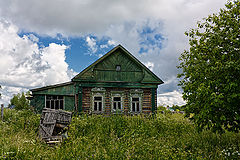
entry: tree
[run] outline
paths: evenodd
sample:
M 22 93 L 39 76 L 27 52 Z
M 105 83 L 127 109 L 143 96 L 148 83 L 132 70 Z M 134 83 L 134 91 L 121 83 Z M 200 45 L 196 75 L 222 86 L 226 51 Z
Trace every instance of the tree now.
M 202 22 L 198 22 L 198 28 L 185 33 L 189 38 L 190 49 L 181 54 L 180 58 L 180 65 L 178 66 L 182 71 L 177 77 L 181 79 L 179 84 L 183 90 L 183 98 L 187 103 L 185 107 L 186 116 L 193 120 L 197 125 L 200 130 L 206 128 L 218 132 L 222 132 L 226 130 L 239 132 L 240 126 L 240 58 L 240 4 L 239 0 L 228 1 L 225 8 L 220 10 L 219 14 L 214 14 L 207 17 Z
M 13 95 L 13 97 L 10 101 L 10 105 L 14 105 L 15 107 L 15 109 L 19 110 L 28 109 L 30 105 L 29 100 L 26 99 L 24 92 L 21 93 L 23 94 L 18 93 L 17 95 Z M 28 94 L 27 92 L 26 94 Z

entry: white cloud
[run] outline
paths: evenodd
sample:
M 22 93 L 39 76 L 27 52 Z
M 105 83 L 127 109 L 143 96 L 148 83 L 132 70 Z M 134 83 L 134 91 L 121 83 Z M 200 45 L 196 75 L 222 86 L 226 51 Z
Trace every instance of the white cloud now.
M 80 0 L 71 0 L 67 1 L 61 0 L 43 0 L 39 1 L 27 0 L 16 1 L 12 0 L 0 1 L 0 16 L 14 23 L 16 26 L 10 25 L 5 32 L 1 32 L 1 37 L 5 37 L 6 41 L 11 43 L 0 44 L 0 49 L 10 53 L 1 55 L 5 61 L 0 63 L 0 73 L 8 74 L 8 83 L 17 85 L 14 79 L 10 78 L 8 69 L 13 74 L 17 64 L 20 66 L 16 73 L 25 72 L 31 72 L 31 66 L 43 74 L 34 75 L 40 79 L 47 73 L 50 74 L 50 70 L 55 70 L 51 65 L 58 65 L 41 59 L 44 53 L 58 48 L 57 51 L 63 53 L 66 48 L 62 45 L 52 45 L 47 48 L 41 50 L 35 42 L 38 40 L 33 37 L 17 37 L 16 32 L 16 28 L 30 32 L 35 32 L 40 34 L 53 36 L 60 33 L 66 36 L 87 36 L 86 40 L 91 52 L 95 53 L 100 48 L 104 48 L 107 46 L 102 46 L 98 47 L 97 42 L 102 37 L 106 36 L 110 38 L 107 45 L 112 45 L 121 44 L 146 65 L 149 61 L 153 64 L 151 68 L 165 83 L 159 87 L 159 93 L 171 92 L 178 89 L 176 75 L 179 71 L 175 68 L 178 64 L 178 58 L 184 49 L 188 48 L 188 41 L 184 34 L 184 32 L 196 26 L 196 22 L 212 13 L 216 13 L 219 9 L 224 7 L 225 0 L 147 0 L 113 0 Z M 34 57 L 39 57 L 31 63 L 24 61 L 24 58 L 32 57 L 35 51 Z M 142 32 L 147 26 L 152 30 L 144 35 Z M 162 35 L 164 39 L 155 39 L 157 34 Z M 36 80 L 34 85 L 40 84 L 41 80 Z M 66 65 L 61 65 L 66 73 Z M 56 80 L 51 79 L 44 81 L 51 82 Z M 17 79 L 22 79 L 20 73 Z M 150 43 L 152 38 L 155 43 Z M 24 52 L 23 56 L 17 55 Z M 94 35 L 94 38 L 87 35 Z M 62 73 L 59 75 L 68 76 Z M 141 48 L 143 52 L 139 54 Z M 30 79 L 28 84 L 32 84 Z M 17 62 L 26 62 L 24 63 L 15 63 Z M 13 63 L 5 63 L 9 61 Z M 24 68 L 23 66 L 29 66 Z
M 19 37 L 18 32 L 18 28 L 12 24 L 5 21 L 0 21 L 0 80 L 0 84 L 2 87 L 1 91 L 2 93 L 2 99 L 5 103 L 9 100 L 9 96 L 17 92 L 21 91 L 25 91 L 30 88 L 34 88 L 56 83 L 69 81 L 74 72 L 68 69 L 68 65 L 65 61 L 65 51 L 68 46 L 52 43 L 47 47 L 40 48 L 36 42 L 38 39 L 32 36 L 30 38 L 27 36 Z
M 180 26 L 192 24 L 192 21 L 199 20 L 199 17 L 205 16 L 211 12 L 222 7 L 226 0 L 147 0 L 113 0 L 71 0 L 67 1 L 63 0 L 40 0 L 42 1 L 24 0 L 19 1 L 13 0 L 6 1 L 0 1 L 0 15 L 11 20 L 14 23 L 27 30 L 44 34 L 51 34 L 62 33 L 76 35 L 84 33 L 100 33 L 105 32 L 106 28 L 112 25 L 116 25 L 121 24 L 127 21 L 137 21 L 151 17 L 156 19 L 160 19 L 164 20 L 169 28 L 176 28 Z M 175 24 L 175 26 L 168 25 L 169 24 Z M 171 30 L 174 32 L 177 30 Z
M 143 64 L 152 71 L 154 66 L 154 63 L 150 62 L 145 63 Z
M 177 91 L 175 90 L 171 92 L 167 92 L 163 94 L 158 94 L 157 101 L 158 106 L 161 105 L 168 106 L 166 105 L 171 106 L 174 105 L 172 104 L 181 106 L 187 103 L 182 99 L 182 95 L 180 91 Z
M 8 103 L 9 105 L 10 100 L 13 96 L 13 94 L 21 93 L 23 92 L 27 92 L 28 90 L 28 89 L 20 87 L 16 87 L 2 86 L 2 90 L 1 88 L 0 91 L 2 95 L 0 100 L 0 104 L 4 104 L 5 107 L 7 107 Z
M 110 45 L 116 45 L 116 42 L 112 40 L 108 40 L 108 45 L 112 46 Z
M 91 51 L 91 52 L 96 53 L 97 50 L 96 41 L 95 39 L 88 36 L 86 38 L 87 45 L 90 47 Z
M 101 50 L 103 48 L 108 48 L 108 45 L 100 45 Z

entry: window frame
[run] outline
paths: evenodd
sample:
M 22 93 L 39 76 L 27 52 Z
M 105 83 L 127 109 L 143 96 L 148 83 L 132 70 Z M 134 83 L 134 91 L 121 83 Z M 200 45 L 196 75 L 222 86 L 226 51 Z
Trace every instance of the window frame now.
M 111 91 L 111 112 L 114 113 L 123 113 L 124 111 L 124 92 L 122 91 Z M 120 97 L 120 99 L 121 109 L 119 110 L 118 108 L 114 109 L 114 98 L 116 97 Z
M 143 103 L 143 90 L 141 89 L 132 89 L 130 90 L 129 101 L 130 106 L 129 111 L 129 113 L 136 114 L 142 113 Z M 136 108 L 134 112 L 133 109 L 133 101 L 132 99 L 134 98 L 139 98 L 139 111 L 136 111 Z
M 94 113 L 101 113 L 103 110 L 103 96 L 101 95 L 94 95 L 93 98 L 93 108 L 92 109 Z M 95 97 L 101 97 L 101 101 L 99 100 L 95 100 Z M 101 102 L 101 112 L 99 109 L 99 102 Z M 97 110 L 95 110 L 95 102 L 97 102 Z
M 64 101 L 65 97 L 62 95 L 45 95 L 45 108 L 57 110 L 61 109 L 62 110 L 66 109 L 65 108 L 65 104 L 64 106 L 65 99 Z M 56 105 L 55 107 L 56 101 L 58 101 L 58 107 L 59 105 L 58 109 L 56 109 Z M 49 101 L 49 107 L 47 107 L 47 101 Z M 54 100 L 53 96 L 57 96 L 56 97 Z M 59 96 L 63 96 L 62 97 L 60 100 Z M 62 102 L 62 107 L 60 107 L 61 105 L 61 100 Z M 48 100 L 47 97 L 50 97 Z M 53 102 L 53 106 L 52 108 L 52 104 Z
M 141 112 L 141 101 L 139 96 L 134 96 L 132 97 L 131 98 L 131 110 L 132 112 L 137 112 L 135 113 Z M 133 101 L 133 98 L 137 98 L 139 100 L 137 101 Z M 135 109 L 134 109 L 135 111 L 133 111 L 133 110 L 133 104 L 135 104 L 134 108 L 135 107 Z M 139 106 L 138 110 L 140 111 L 137 111 L 137 104 L 139 105 L 138 108 Z
M 115 68 L 116 71 L 119 72 L 121 71 L 121 65 L 116 65 Z
M 93 113 L 100 114 L 105 112 L 105 96 L 106 90 L 103 88 L 92 88 L 91 91 L 91 100 L 90 113 Z M 96 97 L 101 97 L 102 99 L 102 111 L 99 111 L 99 108 L 96 112 L 94 109 L 94 104 L 95 100 L 93 99 Z

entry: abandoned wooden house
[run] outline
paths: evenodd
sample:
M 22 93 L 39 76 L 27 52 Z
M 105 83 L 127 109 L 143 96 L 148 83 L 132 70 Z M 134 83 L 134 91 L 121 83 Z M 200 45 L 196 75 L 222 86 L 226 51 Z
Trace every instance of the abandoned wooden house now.
M 77 75 L 69 82 L 33 89 L 31 90 L 32 96 L 31 105 L 39 112 L 41 112 L 43 108 L 59 109 L 76 112 L 90 113 L 100 114 L 121 113 L 129 114 L 150 113 L 154 112 L 156 110 L 157 98 L 157 87 L 164 82 L 159 78 L 143 64 L 124 48 L 120 45 L 118 45 L 81 72 Z

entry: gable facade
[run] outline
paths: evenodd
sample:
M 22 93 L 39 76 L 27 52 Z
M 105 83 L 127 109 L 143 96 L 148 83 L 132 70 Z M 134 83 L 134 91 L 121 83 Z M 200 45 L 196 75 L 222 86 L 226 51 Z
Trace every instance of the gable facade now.
M 123 113 L 128 114 L 151 113 L 156 110 L 157 98 L 157 87 L 164 82 L 159 78 L 124 48 L 120 44 L 74 77 L 72 78 L 71 82 L 64 83 L 56 85 L 48 86 L 31 90 L 33 97 L 30 104 L 35 107 L 40 112 L 45 107 L 47 108 L 68 110 L 78 112 L 98 114 Z

